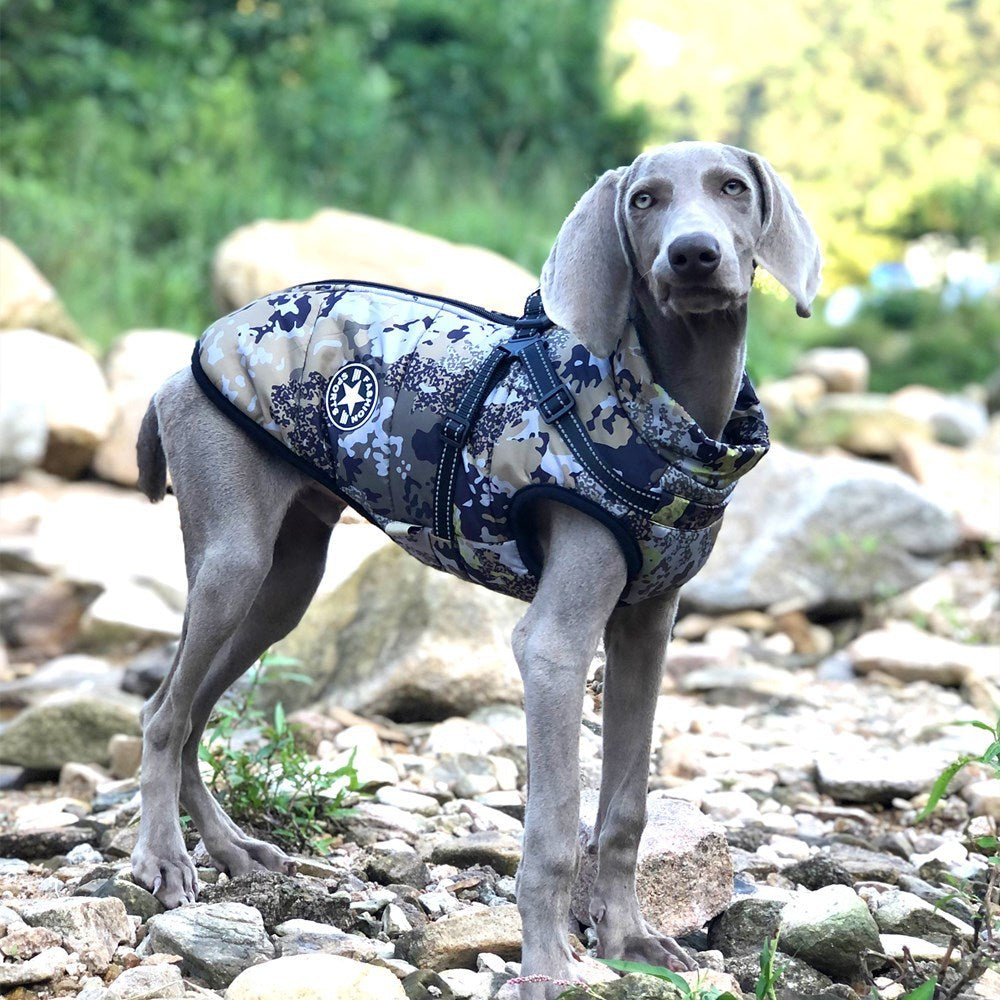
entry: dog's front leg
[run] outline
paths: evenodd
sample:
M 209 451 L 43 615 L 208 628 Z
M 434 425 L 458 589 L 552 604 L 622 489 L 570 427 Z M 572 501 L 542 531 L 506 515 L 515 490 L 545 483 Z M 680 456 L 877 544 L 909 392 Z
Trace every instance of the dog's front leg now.
M 603 723 L 603 761 L 598 816 L 589 850 L 598 850 L 598 872 L 591 898 L 590 915 L 599 940 L 599 952 L 602 957 L 642 962 L 681 971 L 694 968 L 692 961 L 674 941 L 650 928 L 641 916 L 635 890 L 637 851 L 646 820 L 646 801 L 652 728 L 668 640 L 676 614 L 677 592 L 636 606 L 619 607 L 613 612 L 605 634 L 606 663 L 604 682 Z
M 624 559 L 611 534 L 597 522 L 567 507 L 544 510 L 545 566 L 536 599 L 514 633 L 514 649 L 524 683 L 528 742 L 528 786 L 523 857 L 518 875 L 517 899 L 523 927 L 522 976 L 564 980 L 572 978 L 568 926 L 570 894 L 577 867 L 577 837 L 579 818 L 579 735 L 586 674 L 604 626 L 627 580 Z M 551 982 L 522 984 L 521 1000 L 551 1000 L 566 988 Z

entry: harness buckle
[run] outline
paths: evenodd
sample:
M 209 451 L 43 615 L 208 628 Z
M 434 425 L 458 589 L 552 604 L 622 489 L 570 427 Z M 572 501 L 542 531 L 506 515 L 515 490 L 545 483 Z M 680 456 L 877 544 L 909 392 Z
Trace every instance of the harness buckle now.
M 553 423 L 574 410 L 575 406 L 575 398 L 571 392 L 565 384 L 560 383 L 539 400 L 538 408 L 543 418 L 549 423 Z
M 469 432 L 470 427 L 469 420 L 454 413 L 451 413 L 445 416 L 439 427 L 439 435 L 445 443 L 459 448 L 464 444 Z
M 499 345 L 499 348 L 514 358 L 519 357 L 530 347 L 543 342 L 539 336 L 535 335 L 533 336 L 516 336 Z

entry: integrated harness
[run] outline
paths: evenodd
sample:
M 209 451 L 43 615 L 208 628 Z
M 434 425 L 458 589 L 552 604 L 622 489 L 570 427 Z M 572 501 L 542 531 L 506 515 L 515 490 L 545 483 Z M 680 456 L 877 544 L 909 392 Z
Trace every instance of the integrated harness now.
M 543 564 L 532 512 L 539 499 L 556 500 L 584 511 L 609 527 L 622 549 L 630 579 L 621 601 L 631 604 L 680 585 L 696 573 L 711 551 L 716 529 L 735 483 L 768 449 L 767 427 L 745 373 L 734 412 L 719 442 L 708 437 L 652 378 L 632 326 L 609 358 L 598 358 L 546 316 L 539 292 L 532 293 L 520 318 L 401 289 L 361 282 L 320 282 L 269 295 L 212 324 L 196 346 L 192 367 L 198 383 L 219 408 L 259 441 L 333 491 L 422 561 L 517 598 L 532 598 Z

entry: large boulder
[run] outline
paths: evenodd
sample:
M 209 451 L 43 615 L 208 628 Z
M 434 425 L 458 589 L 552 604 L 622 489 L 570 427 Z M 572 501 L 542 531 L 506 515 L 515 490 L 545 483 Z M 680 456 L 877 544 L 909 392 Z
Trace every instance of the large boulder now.
M 702 611 L 717 613 L 782 604 L 807 609 L 821 608 L 844 609 L 906 589 L 928 577 L 937 568 L 937 561 L 952 551 L 961 538 L 954 519 L 900 471 L 875 463 L 838 456 L 815 457 L 775 444 L 768 457 L 737 486 L 714 551 L 704 570 L 682 591 L 685 602 Z
M 334 209 L 326 209 L 303 221 L 262 220 L 236 230 L 219 245 L 213 263 L 213 290 L 220 308 L 229 311 L 265 294 L 299 283 L 335 278 L 352 278 L 380 282 L 453 298 L 520 315 L 526 296 L 537 287 L 538 278 L 500 255 L 478 247 L 454 244 L 380 219 Z
M 387 546 L 372 555 L 332 593 L 315 601 L 296 630 L 275 647 L 275 653 L 300 660 L 297 671 L 311 674 L 317 683 L 312 690 L 299 683 L 279 692 L 286 708 L 298 707 L 319 697 L 362 714 L 378 714 L 401 720 L 439 720 L 454 715 L 467 715 L 478 707 L 502 702 L 519 703 L 523 694 L 510 645 L 510 632 L 524 611 L 524 605 L 425 566 L 395 546 Z
M 111 423 L 112 407 L 105 379 L 95 359 L 79 346 L 32 329 L 6 331 L 0 338 L 2 382 L 0 386 L 0 463 L 13 456 L 15 468 L 23 467 L 25 456 L 19 453 L 16 435 L 28 433 L 33 441 L 38 440 L 43 432 L 38 420 L 43 418 L 46 441 L 42 468 L 64 478 L 76 478 L 84 473 Z
M 93 464 L 96 474 L 107 481 L 133 487 L 137 480 L 136 442 L 141 421 L 151 397 L 165 379 L 189 363 L 194 343 L 189 335 L 175 331 L 154 329 L 130 331 L 118 340 L 106 359 L 105 370 L 114 409 L 114 417 L 108 433 L 97 449 Z
M 11 240 L 0 235 L 0 330 L 32 328 L 63 339 L 77 340 L 80 332 L 68 315 L 55 290 L 34 264 Z
M 38 770 L 57 770 L 70 761 L 105 765 L 109 763 L 108 743 L 112 735 L 121 733 L 139 735 L 139 702 L 125 696 L 115 699 L 81 696 L 68 692 L 53 697 L 20 713 L 0 732 L 0 762 Z

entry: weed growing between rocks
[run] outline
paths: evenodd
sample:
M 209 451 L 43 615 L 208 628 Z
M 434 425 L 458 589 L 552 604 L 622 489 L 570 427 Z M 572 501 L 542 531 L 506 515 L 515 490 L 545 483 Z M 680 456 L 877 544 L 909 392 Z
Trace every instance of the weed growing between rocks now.
M 986 858 L 987 870 L 974 878 L 962 879 L 946 873 L 942 877 L 954 889 L 934 905 L 938 909 L 951 900 L 959 900 L 976 915 L 973 922 L 974 944 L 953 966 L 952 957 L 959 942 L 952 937 L 936 976 L 926 980 L 905 996 L 902 1000 L 953 1000 L 968 984 L 976 982 L 985 971 L 1000 964 L 1000 842 L 996 821 L 986 816 L 973 819 L 968 831 L 971 842 Z M 994 778 L 1000 778 L 1000 715 L 993 727 L 979 720 L 954 721 L 948 725 L 973 727 L 988 733 L 989 743 L 981 754 L 964 754 L 945 767 L 933 783 L 926 803 L 914 819 L 920 823 L 932 815 L 954 779 L 966 767 L 977 765 L 990 769 Z M 903 982 L 919 978 L 920 972 L 908 953 L 899 971 Z
M 320 769 L 296 739 L 295 727 L 288 723 L 281 702 L 276 703 L 270 719 L 260 705 L 261 687 L 270 680 L 311 682 L 310 678 L 290 672 L 297 660 L 266 654 L 248 676 L 248 682 L 234 700 L 221 702 L 214 712 L 207 741 L 199 747 L 199 759 L 208 767 L 207 783 L 233 821 L 290 850 L 323 854 L 333 840 L 333 824 L 352 813 L 348 799 L 360 789 L 353 751 L 345 763 L 333 770 Z M 247 730 L 259 734 L 246 740 Z

